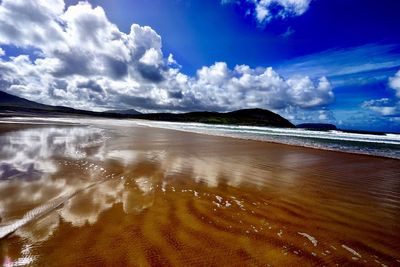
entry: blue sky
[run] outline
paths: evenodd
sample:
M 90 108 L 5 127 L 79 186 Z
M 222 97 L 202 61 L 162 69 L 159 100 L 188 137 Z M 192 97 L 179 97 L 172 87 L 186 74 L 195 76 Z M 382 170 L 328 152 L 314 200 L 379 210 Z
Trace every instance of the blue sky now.
M 219 0 L 123 0 L 101 0 L 99 1 L 89 1 L 95 5 L 100 5 L 105 9 L 111 21 L 118 24 L 121 30 L 128 32 L 132 22 L 151 26 L 156 32 L 162 36 L 164 50 L 175 55 L 176 60 L 182 64 L 185 73 L 194 74 L 199 67 L 212 64 L 217 61 L 227 62 L 232 67 L 237 64 L 246 64 L 252 67 L 265 66 L 279 66 L 285 61 L 289 61 L 294 58 L 333 49 L 342 49 L 363 46 L 367 44 L 398 44 L 394 51 L 399 59 L 400 49 L 400 30 L 398 26 L 400 22 L 400 2 L 391 0 L 378 1 L 364 0 L 326 0 L 312 1 L 309 8 L 303 15 L 286 19 L 277 19 L 265 25 L 261 25 L 251 16 L 246 16 L 246 10 L 241 6 L 229 4 L 222 5 Z M 289 27 L 293 32 L 289 37 L 284 36 Z M 79 1 L 68 1 L 73 4 Z
M 271 109 L 296 123 L 309 122 L 330 122 L 344 128 L 400 132 L 400 73 L 400 15 L 400 2 L 389 0 L 376 1 L 366 0 L 230 0 L 94 0 L 86 2 L 55 0 L 59 4 L 48 8 L 48 0 L 2 0 L 0 12 L 0 21 L 21 21 L 27 30 L 0 23 L 1 70 L 0 81 L 1 90 L 49 104 L 59 104 L 88 109 L 133 108 L 146 112 L 165 111 L 217 110 L 221 111 L 257 107 Z M 21 74 L 21 79 L 7 75 L 11 72 Z M 133 32 L 131 24 L 139 25 Z

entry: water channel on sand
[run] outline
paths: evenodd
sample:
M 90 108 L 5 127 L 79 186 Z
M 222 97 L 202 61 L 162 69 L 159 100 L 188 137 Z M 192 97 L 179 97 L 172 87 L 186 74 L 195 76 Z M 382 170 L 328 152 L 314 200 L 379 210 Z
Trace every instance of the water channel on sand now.
M 400 160 L 318 150 L 270 143 L 204 135 L 135 125 L 112 124 L 105 121 L 91 125 L 65 124 L 23 124 L 1 123 L 0 130 L 0 232 L 6 235 L 0 241 L 0 262 L 6 266 L 28 265 L 39 266 L 144 266 L 150 265 L 279 266 L 333 266 L 340 265 L 393 266 L 400 265 Z M 6 232 L 14 225 L 16 229 Z

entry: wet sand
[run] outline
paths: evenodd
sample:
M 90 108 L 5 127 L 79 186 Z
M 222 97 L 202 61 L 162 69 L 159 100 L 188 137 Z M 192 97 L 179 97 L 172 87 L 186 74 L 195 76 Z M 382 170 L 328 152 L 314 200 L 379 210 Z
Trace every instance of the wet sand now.
M 0 124 L 0 205 L 1 227 L 21 218 L 32 209 L 62 200 L 62 205 L 53 208 L 0 240 L 0 260 L 3 265 L 62 266 L 322 266 L 400 266 L 400 161 L 398 160 L 303 148 L 292 146 L 136 126 L 126 127 L 105 125 L 88 127 L 80 126 L 43 125 L 39 126 Z

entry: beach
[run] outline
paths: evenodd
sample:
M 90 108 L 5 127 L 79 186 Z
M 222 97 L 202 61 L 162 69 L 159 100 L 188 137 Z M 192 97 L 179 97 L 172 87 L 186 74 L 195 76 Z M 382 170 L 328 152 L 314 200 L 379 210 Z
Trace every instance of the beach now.
M 2 122 L 0 126 L 0 232 L 17 221 L 23 224 L 0 240 L 0 262 L 6 266 L 28 265 L 37 266 L 313 266 L 400 266 L 400 163 L 398 159 L 322 150 L 267 142 L 201 134 L 146 126 L 139 123 L 126 125 L 122 120 L 117 123 L 100 120 L 94 123 L 27 122 L 23 123 Z

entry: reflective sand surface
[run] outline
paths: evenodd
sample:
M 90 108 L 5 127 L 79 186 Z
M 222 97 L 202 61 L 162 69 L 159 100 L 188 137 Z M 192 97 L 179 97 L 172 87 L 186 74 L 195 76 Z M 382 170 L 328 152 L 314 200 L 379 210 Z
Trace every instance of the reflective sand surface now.
M 232 266 L 242 265 L 265 266 L 333 266 L 340 265 L 393 266 L 400 265 L 400 161 L 265 143 L 136 126 L 110 126 L 106 124 L 93 126 L 57 125 L 0 124 L 0 232 L 27 217 L 25 224 L 0 240 L 0 262 L 6 266 L 119 266 L 196 265 Z

